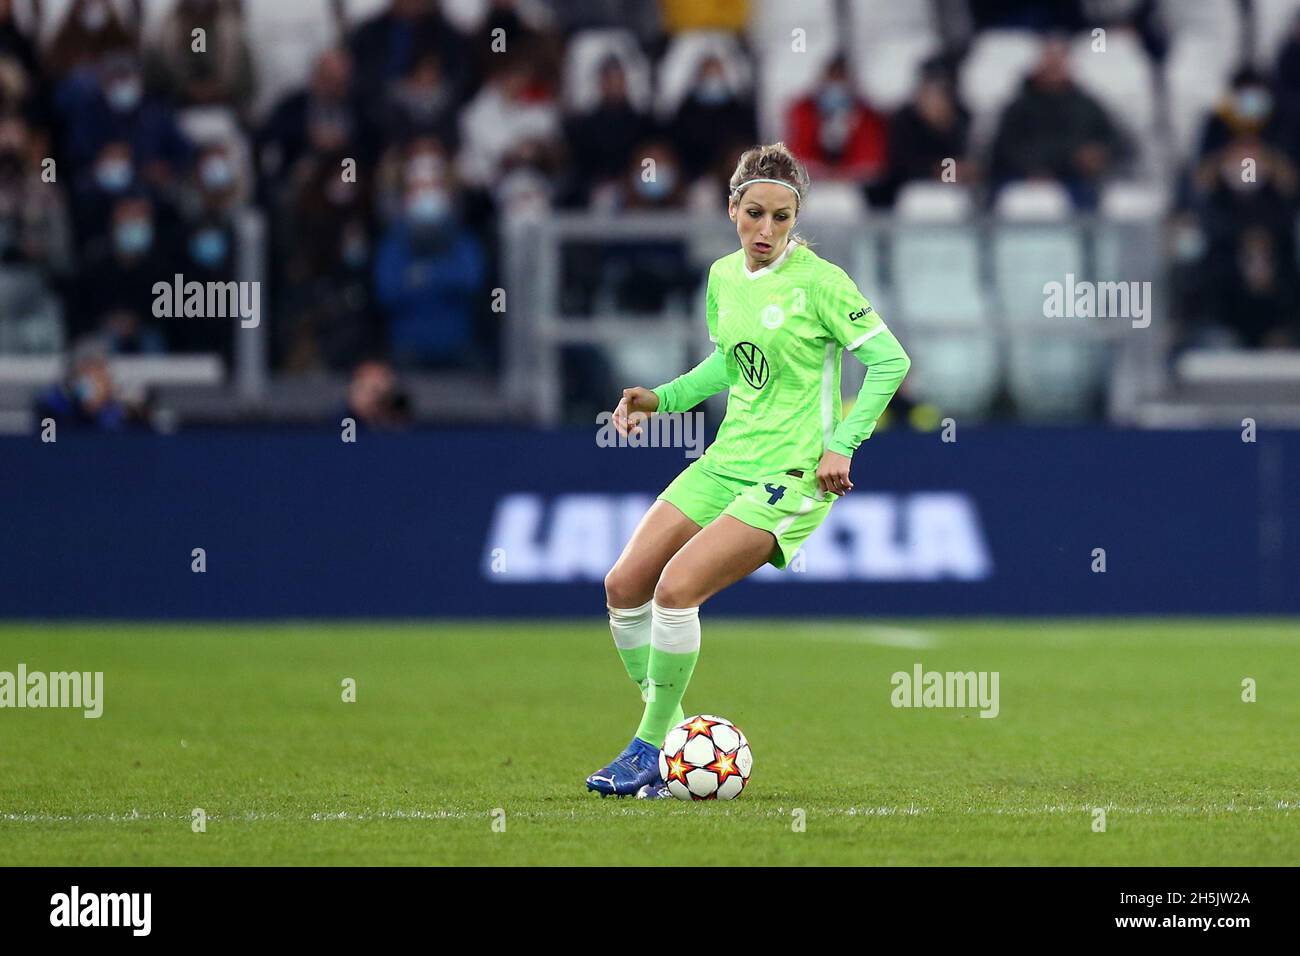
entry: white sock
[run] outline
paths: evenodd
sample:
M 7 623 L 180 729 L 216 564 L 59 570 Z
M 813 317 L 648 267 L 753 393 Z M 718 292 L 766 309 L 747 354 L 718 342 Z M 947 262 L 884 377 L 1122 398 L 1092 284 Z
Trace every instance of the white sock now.
M 652 614 L 651 610 L 653 601 L 648 601 L 640 607 L 623 609 L 606 606 L 609 613 L 610 629 L 615 645 L 620 650 L 631 650 L 649 644 L 651 640 Z
M 653 602 L 651 640 L 653 649 L 676 654 L 682 654 L 698 651 L 701 645 L 701 632 L 699 618 L 699 607 L 681 608 L 665 608 Z

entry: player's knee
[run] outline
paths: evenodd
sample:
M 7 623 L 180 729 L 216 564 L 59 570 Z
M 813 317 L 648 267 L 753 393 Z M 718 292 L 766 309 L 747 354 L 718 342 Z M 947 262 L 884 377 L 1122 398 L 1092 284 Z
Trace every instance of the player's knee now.
M 648 588 L 643 582 L 639 582 L 624 569 L 617 566 L 606 575 L 604 582 L 607 602 L 609 606 L 617 608 L 628 608 L 639 607 L 649 599 Z
M 659 606 L 669 608 L 684 608 L 700 606 L 701 600 L 696 589 L 678 575 L 667 574 L 661 577 L 654 591 L 654 600 Z

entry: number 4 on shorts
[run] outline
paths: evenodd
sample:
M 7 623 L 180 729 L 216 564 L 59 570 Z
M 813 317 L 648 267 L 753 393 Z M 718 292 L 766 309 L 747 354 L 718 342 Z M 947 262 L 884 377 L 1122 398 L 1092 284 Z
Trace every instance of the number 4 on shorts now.
M 770 496 L 767 503 L 774 506 L 783 496 L 787 486 L 774 486 L 770 483 L 767 483 L 763 486 Z

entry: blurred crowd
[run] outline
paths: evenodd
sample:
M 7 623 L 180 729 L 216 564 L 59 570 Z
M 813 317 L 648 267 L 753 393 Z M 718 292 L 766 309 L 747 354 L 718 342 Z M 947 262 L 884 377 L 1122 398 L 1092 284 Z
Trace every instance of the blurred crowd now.
M 704 55 L 682 94 L 665 109 L 634 93 L 624 57 L 607 56 L 595 64 L 595 96 L 579 107 L 562 95 L 572 35 L 587 27 L 624 26 L 650 64 L 659 63 L 674 36 L 696 29 L 732 31 L 748 57 L 749 1 L 491 0 L 473 31 L 450 21 L 436 0 L 392 0 L 371 17 L 340 25 L 341 42 L 318 55 L 303 86 L 258 109 L 259 64 L 250 52 L 248 5 L 237 0 L 175 0 L 157 29 L 144 30 L 139 3 L 72 0 L 44 43 L 15 16 L 15 0 L 0 0 L 0 316 L 0 352 L 51 352 L 91 334 L 107 354 L 232 350 L 232 323 L 163 320 L 152 315 L 152 285 L 179 272 L 188 280 L 220 281 L 249 276 L 247 208 L 263 212 L 269 252 L 262 264 L 273 368 L 285 371 L 432 368 L 490 371 L 497 365 L 498 333 L 487 292 L 499 283 L 497 224 L 504 213 L 562 208 L 637 210 L 719 209 L 736 156 L 760 137 L 753 68 Z M 947 165 L 991 202 L 1006 183 L 1032 178 L 1059 181 L 1081 211 L 1096 208 L 1100 186 L 1129 169 L 1135 147 L 1113 115 L 1072 78 L 1066 37 L 1089 25 L 1079 4 L 972 0 L 962 5 L 976 28 L 1023 26 L 1049 35 L 1039 58 L 1005 108 L 987 149 L 972 147 L 971 116 L 957 92 L 961 43 L 926 61 L 907 103 L 886 112 L 863 97 L 848 50 L 829 58 L 813 86 L 784 107 L 782 135 L 818 181 L 837 180 L 860 187 L 870 205 L 888 207 L 909 180 L 941 178 Z M 1192 332 L 1250 345 L 1295 344 L 1297 289 L 1295 232 L 1300 133 L 1300 25 L 1298 20 L 1270 75 L 1242 69 L 1202 131 L 1195 156 L 1177 184 L 1174 254 L 1182 306 Z M 679 248 L 642 243 L 570 256 L 567 308 L 655 310 L 672 296 L 690 296 L 697 282 Z M 1112 4 L 1157 61 L 1165 52 L 1151 1 Z M 1253 177 L 1241 176 L 1243 158 L 1255 161 Z

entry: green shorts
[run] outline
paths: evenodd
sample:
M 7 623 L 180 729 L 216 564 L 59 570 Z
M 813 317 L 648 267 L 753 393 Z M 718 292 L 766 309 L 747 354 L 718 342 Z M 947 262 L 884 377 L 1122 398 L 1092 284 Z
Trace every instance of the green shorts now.
M 805 471 L 802 477 L 783 472 L 749 481 L 716 473 L 707 467 L 705 458 L 701 457 L 679 474 L 657 498 L 676 507 L 702 528 L 724 513 L 746 524 L 773 533 L 777 546 L 769 562 L 779 569 L 785 568 L 794 554 L 811 533 L 822 523 L 836 497 L 832 492 L 818 492 L 815 472 Z

